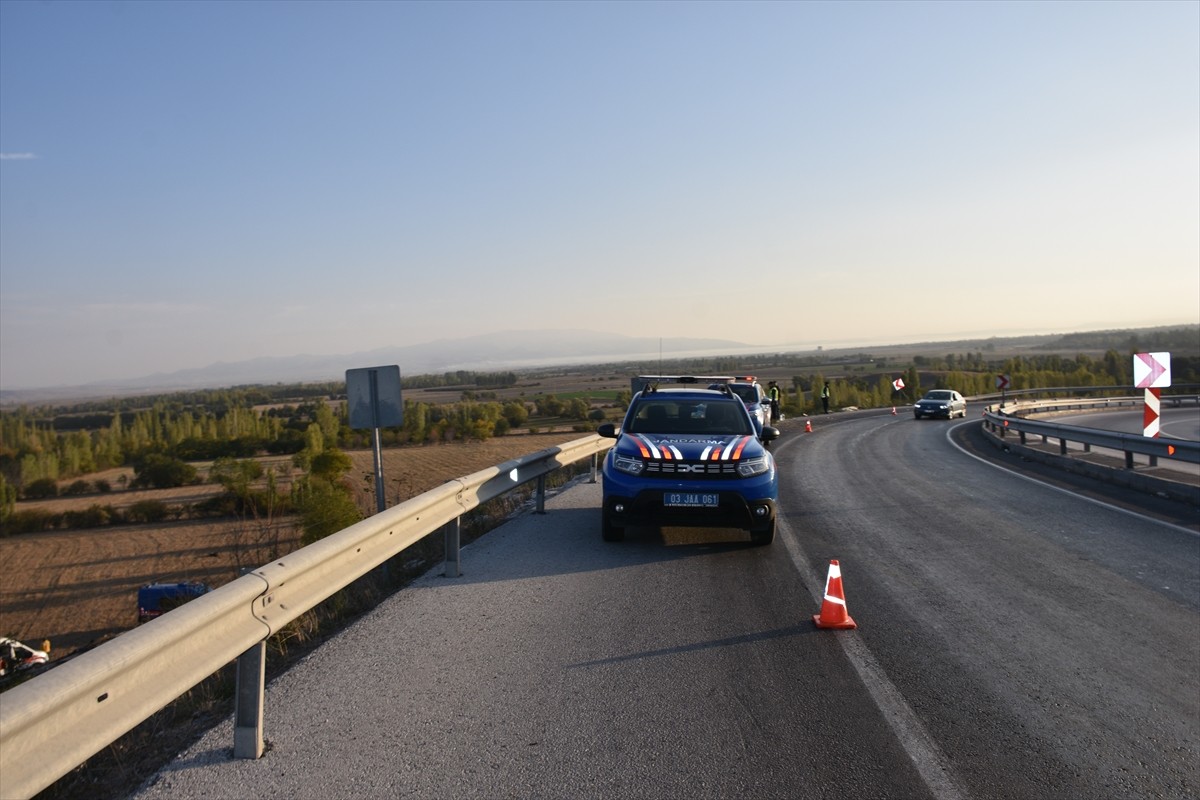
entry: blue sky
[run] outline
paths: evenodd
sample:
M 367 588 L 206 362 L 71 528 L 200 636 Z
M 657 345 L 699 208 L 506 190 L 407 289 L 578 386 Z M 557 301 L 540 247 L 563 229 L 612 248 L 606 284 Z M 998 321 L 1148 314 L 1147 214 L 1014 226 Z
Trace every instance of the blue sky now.
M 131 377 L 263 356 L 344 353 L 515 329 L 579 328 L 653 337 L 718 337 L 766 347 L 871 344 L 1200 322 L 1200 2 L 1107 2 L 671 2 L 4 2 L 0 2 L 0 389 L 37 388 Z

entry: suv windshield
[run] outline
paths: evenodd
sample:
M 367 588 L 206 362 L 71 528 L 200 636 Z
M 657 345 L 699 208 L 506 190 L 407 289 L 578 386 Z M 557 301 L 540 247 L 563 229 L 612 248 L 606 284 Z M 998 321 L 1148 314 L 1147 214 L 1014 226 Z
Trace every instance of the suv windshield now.
M 729 383 L 729 388 L 747 404 L 751 404 L 760 402 L 757 385 L 749 384 Z
M 723 398 L 699 401 L 695 400 L 677 400 L 661 397 L 651 397 L 638 403 L 629 431 L 639 433 L 751 435 L 750 422 L 740 405 Z

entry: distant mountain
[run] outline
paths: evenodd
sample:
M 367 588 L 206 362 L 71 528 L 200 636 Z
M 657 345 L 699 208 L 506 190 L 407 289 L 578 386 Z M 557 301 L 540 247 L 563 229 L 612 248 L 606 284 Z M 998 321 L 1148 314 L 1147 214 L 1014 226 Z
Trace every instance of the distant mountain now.
M 567 330 L 520 330 L 383 348 L 341 355 L 300 355 L 284 357 L 265 357 L 235 362 L 219 362 L 203 367 L 149 375 L 139 378 L 99 382 L 49 389 L 0 391 L 0 405 L 226 387 L 253 384 L 324 382 L 344 379 L 346 369 L 398 364 L 403 374 L 426 374 L 457 370 L 492 371 L 558 364 L 651 359 L 661 354 L 666 357 L 749 351 L 752 346 L 734 341 L 714 339 L 634 337 L 571 328 Z
M 763 346 L 719 339 L 635 337 L 577 329 L 521 330 L 382 348 L 341 355 L 269 357 L 236 362 L 218 362 L 202 368 L 155 374 L 140 378 L 47 389 L 0 390 L 0 406 L 58 402 L 247 385 L 305 383 L 343 380 L 347 369 L 398 364 L 403 376 L 461 370 L 486 372 L 557 365 L 611 363 L 725 355 L 733 356 L 780 352 L 812 352 L 832 357 L 836 352 L 907 353 L 993 352 L 1007 348 L 1014 352 L 1057 351 L 1071 354 L 1112 349 L 1122 352 L 1172 351 L 1195 358 L 1200 354 L 1200 325 L 1191 324 L 1148 328 L 969 339 L 935 342 L 828 348 L 798 345 Z

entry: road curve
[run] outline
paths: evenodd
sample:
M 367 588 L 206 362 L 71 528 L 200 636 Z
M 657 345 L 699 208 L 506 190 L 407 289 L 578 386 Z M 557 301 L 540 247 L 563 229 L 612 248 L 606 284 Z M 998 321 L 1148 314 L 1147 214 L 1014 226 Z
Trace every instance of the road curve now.
M 951 442 L 950 430 L 963 434 L 979 428 L 978 420 L 952 424 L 897 415 L 814 419 L 814 433 L 788 441 L 790 471 L 780 492 L 792 500 L 786 516 L 812 562 L 839 557 L 859 637 L 935 739 L 971 797 L 1196 797 L 1200 789 L 1200 546 L 1194 509 L 1183 510 L 1185 525 L 1166 524 L 989 466 Z
M 623 545 L 603 544 L 598 533 L 599 487 L 580 482 L 547 502 L 548 515 L 525 514 L 463 550 L 464 577 L 449 580 L 432 571 L 272 683 L 266 693 L 267 754 L 257 762 L 231 759 L 232 722 L 216 727 L 135 795 L 139 798 L 346 797 L 865 797 L 936 798 L 1193 797 L 1200 794 L 1200 538 L 1189 526 L 1167 525 L 1036 484 L 976 459 L 946 435 L 962 425 L 881 415 L 815 417 L 811 435 L 792 419 L 777 445 L 782 485 L 781 537 L 772 548 L 747 547 L 730 532 L 634 530 Z M 839 558 L 855 631 L 817 631 L 812 623 L 830 559 Z

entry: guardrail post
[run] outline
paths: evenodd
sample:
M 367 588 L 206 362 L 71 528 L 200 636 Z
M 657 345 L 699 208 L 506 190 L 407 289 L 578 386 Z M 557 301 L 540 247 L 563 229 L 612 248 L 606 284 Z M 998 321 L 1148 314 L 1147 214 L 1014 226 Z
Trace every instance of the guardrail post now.
M 594 484 L 597 482 L 598 467 L 599 459 L 599 453 L 593 453 L 591 457 L 591 466 L 589 483 Z
M 460 545 L 461 533 L 461 517 L 456 517 L 444 526 L 445 555 L 444 568 L 444 576 L 454 578 L 461 577 Z
M 1066 455 L 1068 452 L 1068 442 L 1066 438 L 1060 438 L 1059 443 L 1059 451 L 1061 455 Z
M 545 514 L 545 475 L 539 475 L 537 479 L 536 500 L 536 514 Z
M 265 639 L 248 649 L 236 659 L 236 685 L 234 747 L 234 758 L 259 759 L 264 752 L 263 735 L 263 715 L 265 695 L 265 676 L 266 644 Z

